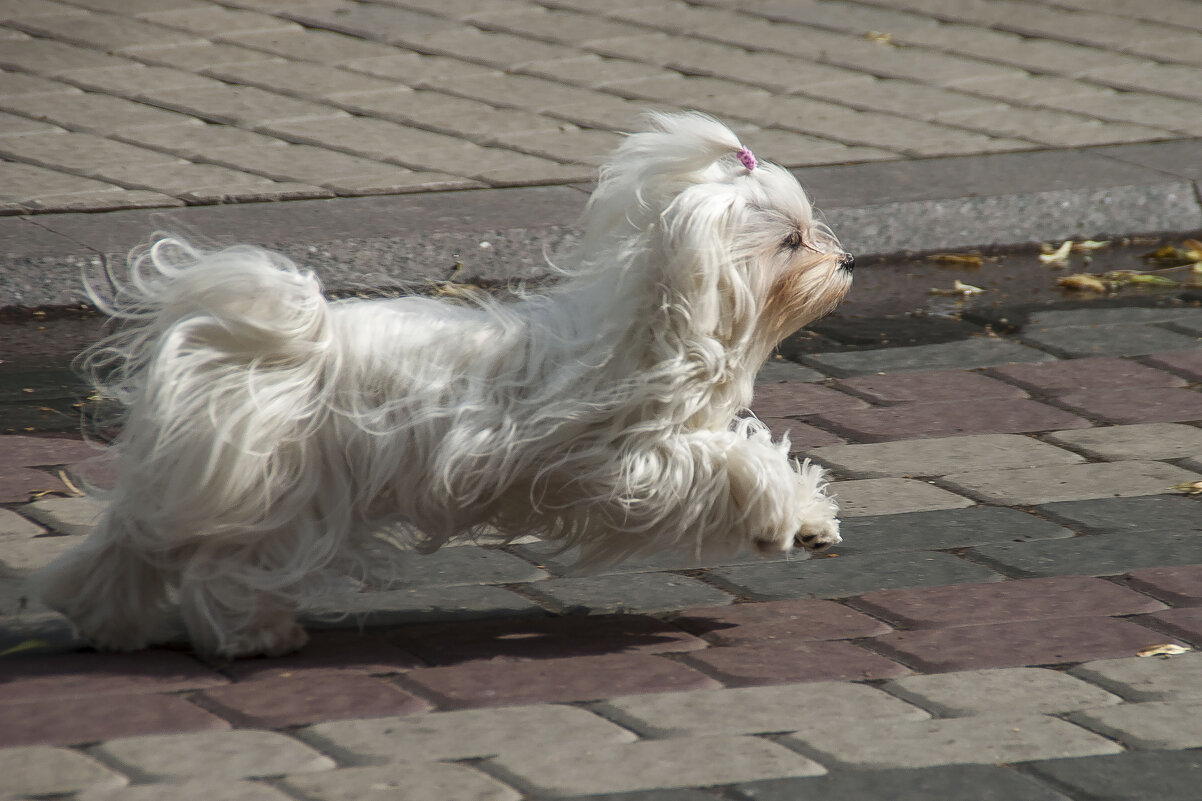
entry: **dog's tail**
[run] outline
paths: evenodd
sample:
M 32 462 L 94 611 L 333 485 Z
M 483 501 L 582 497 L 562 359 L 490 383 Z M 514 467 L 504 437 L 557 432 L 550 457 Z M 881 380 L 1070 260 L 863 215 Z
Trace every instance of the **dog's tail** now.
M 95 305 L 124 325 L 84 354 L 81 365 L 99 400 L 107 401 L 125 429 L 117 439 L 121 490 L 135 486 L 134 471 L 158 491 L 175 494 L 170 507 L 178 514 L 183 498 L 203 508 L 202 519 L 214 519 L 213 508 L 268 505 L 265 498 L 236 498 L 240 488 L 269 485 L 290 469 L 280 455 L 303 444 L 326 413 L 336 359 L 325 300 L 316 277 L 280 255 L 246 245 L 205 252 L 178 238 L 164 236 L 130 254 L 127 276 L 108 275 L 112 290 L 104 294 L 91 284 L 86 288 Z M 139 499 L 143 521 L 155 517 L 146 498 Z M 187 482 L 189 486 L 162 486 L 166 475 Z

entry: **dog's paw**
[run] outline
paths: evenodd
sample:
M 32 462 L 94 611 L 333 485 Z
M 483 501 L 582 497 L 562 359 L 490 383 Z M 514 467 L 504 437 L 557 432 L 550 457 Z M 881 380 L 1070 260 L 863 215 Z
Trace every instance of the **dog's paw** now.
M 794 538 L 794 546 L 811 551 L 821 551 L 842 541 L 839 531 L 839 522 L 835 517 L 804 522 Z
M 218 650 L 219 656 L 230 658 L 258 656 L 273 657 L 283 656 L 299 650 L 308 642 L 308 635 L 304 629 L 292 619 L 281 621 L 276 625 L 238 634 L 232 638 Z

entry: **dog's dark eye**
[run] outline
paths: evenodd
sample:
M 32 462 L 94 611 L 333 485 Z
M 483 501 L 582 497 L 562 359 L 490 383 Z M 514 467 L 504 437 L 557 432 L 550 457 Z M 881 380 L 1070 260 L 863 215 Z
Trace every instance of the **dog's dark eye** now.
M 792 250 L 796 250 L 804 245 L 804 240 L 800 232 L 796 231 L 792 231 L 781 243 L 782 248 Z

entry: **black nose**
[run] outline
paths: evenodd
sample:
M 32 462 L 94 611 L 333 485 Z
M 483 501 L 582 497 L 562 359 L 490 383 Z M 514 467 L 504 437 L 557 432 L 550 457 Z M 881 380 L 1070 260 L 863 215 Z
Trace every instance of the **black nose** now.
M 855 258 L 853 254 L 849 253 L 843 253 L 839 258 L 837 263 L 840 268 L 848 272 L 854 271 L 855 263 Z

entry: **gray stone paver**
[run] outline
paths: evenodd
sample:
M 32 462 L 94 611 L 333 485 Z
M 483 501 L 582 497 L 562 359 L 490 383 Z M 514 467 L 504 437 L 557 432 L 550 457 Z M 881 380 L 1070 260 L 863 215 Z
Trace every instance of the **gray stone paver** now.
M 1056 671 L 1039 668 L 1002 668 L 904 677 L 887 683 L 885 689 L 899 697 L 947 716 L 1027 712 L 1049 714 L 1120 703 L 1122 699 L 1098 687 Z
M 401 798 L 411 801 L 521 801 L 521 794 L 489 776 L 466 765 L 429 763 L 417 765 L 395 764 L 380 766 L 344 768 L 326 773 L 285 777 L 280 784 L 315 801 L 385 801 Z
M 1072 674 L 1121 694 L 1125 698 L 1138 701 L 1165 701 L 1183 698 L 1202 699 L 1202 653 L 1192 652 L 1168 657 L 1135 657 L 1123 659 L 1105 660 L 1084 663 L 1072 669 Z
M 865 375 L 881 372 L 904 372 L 926 370 L 972 369 L 1018 363 L 1036 363 L 1050 361 L 1055 357 L 1013 341 L 978 338 L 955 342 L 842 353 L 819 354 L 801 358 L 802 362 L 839 376 Z
M 736 785 L 740 801 L 745 798 L 755 801 L 857 801 L 886 798 L 893 801 L 1019 801 L 1068 801 L 1068 797 L 1042 783 L 1011 768 L 989 765 L 960 764 L 916 769 L 892 769 L 835 773 L 820 777 L 766 781 Z M 626 801 L 615 797 L 612 801 Z M 696 801 L 710 801 L 699 797 Z M 627 801 L 642 801 L 632 798 Z
M 108 760 L 123 765 L 143 777 L 159 780 L 204 779 L 208 781 L 240 779 L 332 770 L 335 766 L 334 761 L 293 738 L 275 732 L 240 729 L 231 731 L 219 731 L 124 738 L 106 741 L 98 748 Z
M 1202 747 L 1202 702 L 1195 700 L 1187 702 L 1176 701 L 1133 703 L 1081 711 L 1070 714 L 1072 720 L 1120 741 L 1131 747 L 1143 749 L 1181 749 Z
M 507 778 L 523 787 L 551 794 L 578 795 L 733 783 L 755 779 L 821 775 L 826 772 L 821 765 L 776 743 L 752 737 L 726 736 L 705 736 L 643 741 L 629 744 L 599 745 L 589 749 L 587 759 L 566 760 L 556 751 L 524 750 L 505 753 L 492 761 Z
M 127 785 L 127 778 L 88 756 L 69 749 L 37 745 L 0 750 L 0 797 L 37 796 L 57 794 L 89 789 L 110 790 Z
M 1033 505 L 1064 501 L 1163 494 L 1176 484 L 1199 480 L 1198 474 L 1161 462 L 1132 460 L 1119 462 L 1022 468 L 982 472 L 956 473 L 942 477 L 941 482 L 958 491 L 1002 505 Z
M 1111 801 L 1140 798 L 1157 799 L 1161 801 L 1189 801 L 1197 797 L 1197 789 L 1202 777 L 1202 759 L 1196 751 L 1140 751 L 1104 756 L 1031 762 L 1023 767 L 1038 777 L 1051 780 L 1071 791 L 1074 798 L 1093 798 Z
M 1115 461 L 1130 460 L 1166 460 L 1193 457 L 1202 452 L 1202 429 L 1186 425 L 1170 423 L 1148 423 L 1046 433 L 1044 438 L 1053 443 L 1081 451 L 1088 456 Z
M 91 130 L 111 141 L 135 117 L 169 107 L 179 114 L 255 130 L 283 116 L 342 114 L 334 98 L 354 89 L 424 89 L 446 100 L 471 97 L 491 110 L 525 109 L 570 141 L 573 123 L 608 131 L 629 129 L 642 105 L 698 108 L 766 129 L 763 147 L 794 167 L 824 159 L 837 162 L 1159 140 L 1197 136 L 1197 33 L 1163 22 L 1134 22 L 1120 9 L 1072 13 L 1038 3 L 1004 21 L 972 13 L 950 22 L 945 8 L 913 6 L 903 10 L 834 3 L 818 16 L 783 4 L 744 7 L 563 5 L 524 0 L 480 6 L 380 2 L 291 4 L 201 1 L 146 10 L 141 4 L 20 4 L 0 22 L 5 45 L 0 64 L 33 80 L 56 78 L 91 89 L 96 95 L 58 95 L 53 109 L 74 131 Z M 599 154 L 583 142 L 566 149 L 549 137 L 543 145 L 555 158 L 492 174 L 493 182 L 538 183 L 568 180 L 557 161 L 588 168 Z M 458 140 L 503 152 L 532 151 L 520 135 L 497 138 L 488 112 L 457 122 Z M 87 102 L 132 100 L 128 116 L 88 113 Z M 96 194 L 84 203 L 89 209 L 118 208 L 134 199 Z M 1133 25 L 1140 31 L 1173 31 L 1172 46 L 1126 34 Z M 134 75 L 147 67 L 175 69 L 175 78 L 153 83 Z M 332 188 L 343 195 L 379 192 L 380 185 L 345 182 Z M 438 178 L 391 188 L 409 192 L 441 188 Z M 403 108 L 401 102 L 361 112 L 380 120 Z M 873 42 L 863 37 L 866 30 L 888 31 L 892 40 Z M 40 202 L 43 208 L 70 208 L 66 199 Z M 480 178 L 485 171 L 451 171 L 456 178 Z M 50 170 L 72 172 L 67 161 L 49 161 Z M 290 196 L 283 187 L 267 190 L 268 199 Z M 157 202 L 188 199 L 177 189 Z M 418 128 L 440 129 L 423 120 L 412 120 Z M 1032 14 L 1048 24 L 1025 21 Z M 340 150 L 333 140 L 319 146 Z
M 253 780 L 216 783 L 202 780 L 171 784 L 170 793 L 172 801 L 293 801 L 293 797 L 269 784 Z M 160 784 L 145 784 L 95 792 L 85 792 L 78 797 L 83 801 L 160 801 L 163 797 L 164 787 Z
M 582 748 L 632 742 L 637 738 L 633 733 L 581 708 L 558 705 L 536 705 L 433 713 L 424 715 L 339 721 L 317 724 L 295 732 L 298 737 L 337 757 L 344 764 L 375 764 L 394 761 L 420 762 L 488 757 L 514 749 Z
M 997 714 L 922 721 L 897 720 L 833 721 L 790 735 L 785 741 L 794 740 L 826 757 L 848 766 L 872 768 L 922 767 L 958 763 L 1004 763 L 1072 756 L 1084 756 L 1119 752 L 1122 748 L 1115 742 L 1053 717 L 1030 714 Z
M 827 491 L 838 501 L 841 516 L 845 518 L 969 507 L 974 505 L 974 501 L 923 481 L 904 478 L 875 478 L 832 482 Z
M 710 690 L 611 698 L 595 707 L 600 713 L 646 736 L 702 736 L 714 734 L 754 734 L 789 731 L 805 727 L 808 722 L 835 718 L 924 719 L 929 716 L 919 708 L 901 702 L 871 687 L 844 682 L 822 682 L 809 684 Z
M 969 436 L 814 448 L 809 453 L 812 458 L 846 475 L 862 478 L 877 478 L 893 476 L 925 476 L 940 475 L 952 465 L 957 471 L 990 470 L 1047 465 L 1073 464 L 1083 460 L 1075 454 L 1019 435 L 989 434 Z M 1202 430 L 1198 434 L 1202 440 Z

